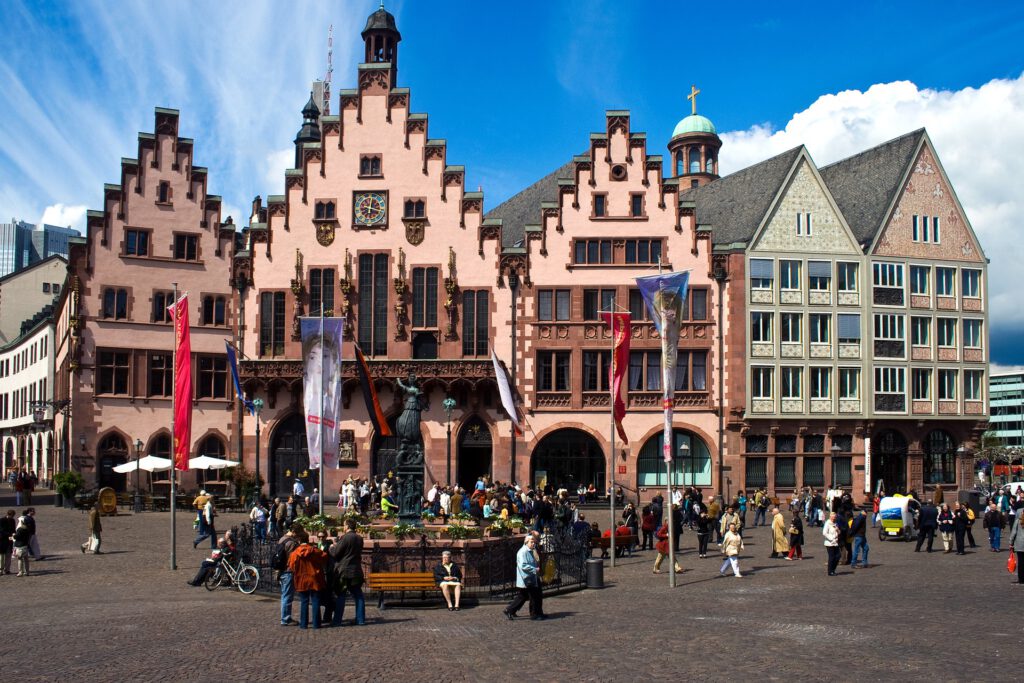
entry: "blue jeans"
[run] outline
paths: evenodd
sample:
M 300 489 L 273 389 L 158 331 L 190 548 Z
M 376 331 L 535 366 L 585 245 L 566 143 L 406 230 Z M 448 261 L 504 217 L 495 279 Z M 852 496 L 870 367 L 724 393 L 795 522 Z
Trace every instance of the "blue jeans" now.
M 265 521 L 264 523 L 254 523 L 254 527 L 255 537 L 258 541 L 262 542 L 266 540 L 266 535 L 267 529 Z
M 754 526 L 765 525 L 766 517 L 766 509 L 760 507 L 756 509 L 754 521 Z
M 280 620 L 283 625 L 291 622 L 292 605 L 295 593 L 293 583 L 293 574 L 290 572 L 282 572 L 280 575 L 280 586 L 281 596 L 280 601 L 281 605 Z
M 989 533 L 990 547 L 994 550 L 1000 550 L 1001 546 L 1001 528 L 997 527 L 989 527 Z
M 196 546 L 204 540 L 208 538 L 210 539 L 210 545 L 211 549 L 216 549 L 217 545 L 217 534 L 213 525 L 209 525 L 205 521 L 201 519 L 198 531 L 198 534 L 194 541 L 194 546 Z
M 356 617 L 355 618 L 357 626 L 365 624 L 365 599 L 360 585 L 348 585 L 345 589 L 340 592 L 337 599 L 333 625 L 341 625 L 344 611 L 347 593 L 351 593 L 355 602 Z
M 312 607 L 313 623 L 313 628 L 321 628 L 320 600 L 319 591 L 312 591 L 304 591 L 298 592 L 300 600 L 300 604 L 299 627 L 304 629 L 308 627 L 309 615 L 309 608 Z
M 861 550 L 863 550 L 864 559 L 863 564 L 866 568 L 868 564 L 868 555 L 869 547 L 865 536 L 855 536 L 853 540 L 853 549 L 851 563 L 853 566 L 857 565 Z

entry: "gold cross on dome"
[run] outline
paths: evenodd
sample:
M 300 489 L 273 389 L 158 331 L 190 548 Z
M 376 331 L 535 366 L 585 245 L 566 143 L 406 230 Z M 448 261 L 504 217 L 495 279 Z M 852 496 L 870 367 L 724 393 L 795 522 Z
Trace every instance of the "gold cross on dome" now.
M 702 92 L 698 89 L 697 89 L 695 85 L 691 85 L 691 92 L 686 98 L 691 101 L 692 110 L 692 114 L 696 115 L 696 96 Z

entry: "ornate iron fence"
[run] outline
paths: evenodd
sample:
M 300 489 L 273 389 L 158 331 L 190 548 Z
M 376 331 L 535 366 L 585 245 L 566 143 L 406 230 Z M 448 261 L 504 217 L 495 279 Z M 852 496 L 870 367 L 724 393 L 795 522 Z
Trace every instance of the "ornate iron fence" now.
M 463 569 L 465 586 L 464 593 L 485 600 L 498 600 L 508 598 L 516 591 L 516 555 L 523 543 L 523 536 L 489 539 L 483 542 L 456 543 L 451 541 L 435 541 L 422 536 L 416 539 L 407 539 L 388 546 L 375 545 L 364 554 L 364 572 L 429 572 L 439 563 L 444 550 L 452 551 L 453 561 Z M 586 561 L 591 553 L 588 544 L 576 538 L 566 529 L 554 526 L 541 535 L 538 547 L 544 593 L 556 593 L 584 588 L 586 580 Z M 258 566 L 260 574 L 259 592 L 275 593 L 279 590 L 277 573 L 270 566 L 279 538 L 277 534 L 267 534 L 264 539 L 254 538 L 250 523 L 243 523 L 236 531 L 237 545 L 245 561 Z

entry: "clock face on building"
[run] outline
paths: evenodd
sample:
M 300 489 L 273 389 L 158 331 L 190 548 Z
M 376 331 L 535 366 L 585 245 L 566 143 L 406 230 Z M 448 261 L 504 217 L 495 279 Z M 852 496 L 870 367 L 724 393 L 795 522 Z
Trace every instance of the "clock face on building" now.
M 385 222 L 387 207 L 385 194 L 378 192 L 360 192 L 355 194 L 354 201 L 354 221 L 359 225 L 371 226 L 380 225 Z

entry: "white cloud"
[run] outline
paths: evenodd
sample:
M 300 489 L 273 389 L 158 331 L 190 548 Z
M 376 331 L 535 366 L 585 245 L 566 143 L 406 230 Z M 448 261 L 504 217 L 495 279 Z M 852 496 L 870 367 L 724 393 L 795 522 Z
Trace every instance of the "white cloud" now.
M 87 209 L 86 205 L 68 206 L 60 203 L 46 207 L 38 223 L 73 228 L 85 234 L 85 222 L 84 220 Z
M 1020 306 L 1019 281 L 1016 266 L 1024 261 L 1024 244 L 1019 238 L 1018 223 L 1024 212 L 1024 199 L 1019 190 L 1024 173 L 1024 74 L 1015 79 L 995 79 L 981 86 L 954 91 L 923 89 L 905 81 L 873 85 L 865 91 L 852 90 L 821 96 L 805 110 L 795 113 L 782 129 L 774 130 L 769 123 L 723 134 L 722 167 L 724 173 L 734 171 L 804 143 L 817 164 L 821 167 L 921 127 L 925 127 L 991 263 L 988 280 L 992 326 L 997 327 L 1024 326 L 1024 307 Z
M 264 159 L 264 169 L 263 180 L 266 186 L 262 194 L 282 194 L 284 187 L 284 171 L 293 167 L 295 159 L 295 147 L 291 147 L 269 152 Z
M 1024 366 L 1020 365 L 1003 365 L 995 363 L 990 363 L 990 375 L 1018 373 L 1024 372 Z

